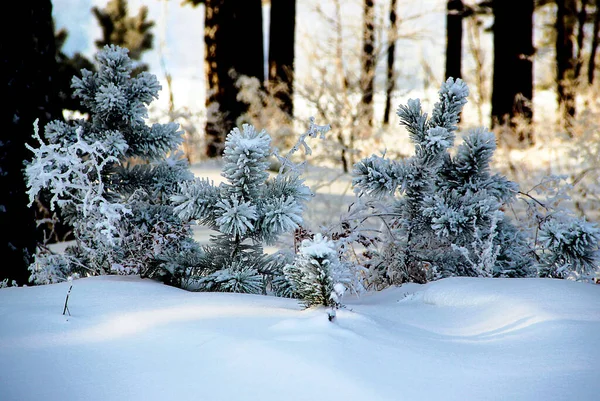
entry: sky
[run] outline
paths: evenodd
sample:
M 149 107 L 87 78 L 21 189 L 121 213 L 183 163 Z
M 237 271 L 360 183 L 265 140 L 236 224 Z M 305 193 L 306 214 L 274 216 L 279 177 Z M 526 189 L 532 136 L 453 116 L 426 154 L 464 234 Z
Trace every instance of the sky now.
M 600 285 L 553 279 L 448 278 L 423 285 L 411 284 L 356 296 L 346 295 L 332 323 L 325 308 L 304 309 L 296 300 L 258 295 L 190 292 L 133 276 L 98 276 L 51 285 L 0 289 L 0 398 L 4 401 L 124 401 L 131 400 L 282 401 L 306 400 L 383 401 L 501 401 L 596 401 L 600 392 L 598 334 L 600 330 Z M 68 313 L 63 315 L 65 300 L 69 290 Z

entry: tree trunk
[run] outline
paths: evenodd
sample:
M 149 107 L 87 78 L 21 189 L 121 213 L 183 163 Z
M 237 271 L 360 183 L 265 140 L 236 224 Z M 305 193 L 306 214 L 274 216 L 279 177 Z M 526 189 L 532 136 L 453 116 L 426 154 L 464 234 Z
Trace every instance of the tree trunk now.
M 364 0 L 363 41 L 361 80 L 362 99 L 361 100 L 361 119 L 367 126 L 372 126 L 373 122 L 373 104 L 374 88 L 375 66 L 376 61 L 375 56 L 375 13 L 373 0 Z
M 508 124 L 515 132 L 519 141 L 533 144 L 533 111 L 532 107 L 533 89 L 533 64 L 532 60 L 534 52 L 533 41 L 533 18 L 534 0 L 493 0 L 494 24 L 493 28 L 494 40 L 493 84 L 491 122 L 492 127 Z M 517 118 L 523 120 L 523 124 L 517 125 Z
M 462 60 L 462 43 L 463 29 L 462 25 L 463 19 L 463 4 L 462 0 L 448 0 L 447 3 L 446 26 L 446 56 L 445 75 L 446 79 L 451 78 L 462 78 L 461 68 Z
M 571 135 L 571 124 L 576 112 L 575 103 L 575 74 L 576 62 L 574 50 L 575 46 L 573 41 L 575 34 L 575 27 L 577 23 L 577 19 L 576 0 L 556 0 L 557 10 L 555 28 L 556 26 L 556 67 L 557 75 L 556 79 L 557 87 L 557 98 L 560 118 L 564 129 Z
M 269 68 L 269 87 L 273 94 L 280 102 L 280 109 L 291 118 L 293 117 L 293 98 L 295 43 L 296 0 L 271 0 L 269 38 L 269 58 L 268 62 Z
M 34 209 L 27 207 L 29 200 L 26 193 L 27 187 L 23 169 L 25 160 L 30 160 L 33 154 L 25 148 L 25 144 L 31 142 L 34 130 L 33 123 L 39 117 L 40 134 L 47 122 L 57 117 L 61 112 L 54 107 L 52 78 L 56 69 L 56 54 L 52 13 L 52 4 L 50 0 L 39 0 L 33 6 L 28 2 L 11 2 L 6 4 L 5 21 L 0 41 L 0 52 L 2 59 L 0 74 L 3 97 L 8 100 L 1 108 L 0 165 L 0 253 L 2 257 L 2 269 L 0 273 L 0 280 L 8 278 L 10 283 L 14 279 L 19 285 L 28 284 L 29 273 L 28 269 L 36 249 L 36 227 Z
M 207 81 L 207 109 L 213 111 L 216 106 L 219 112 L 208 115 L 205 134 L 207 139 L 206 154 L 209 158 L 219 156 L 223 153 L 226 135 L 237 125 L 237 120 L 247 109 L 247 104 L 237 100 L 238 89 L 235 84 L 238 77 L 244 75 L 257 78 L 262 85 L 264 81 L 264 59 L 262 21 L 262 7 L 261 0 L 205 0 L 205 61 Z
M 468 51 L 472 58 L 474 63 L 473 78 L 474 85 L 471 85 L 471 90 L 470 94 L 474 100 L 473 102 L 477 110 L 478 122 L 479 125 L 484 125 L 483 112 L 483 107 L 485 103 L 489 101 L 487 84 L 488 76 L 484 60 L 484 50 L 481 41 L 481 34 L 482 32 L 481 23 L 477 15 L 471 15 L 470 18 L 465 19 L 467 35 L 467 45 Z
M 585 38 L 585 26 L 588 16 L 586 7 L 589 0 L 581 0 L 581 9 L 577 13 L 577 50 L 575 58 L 575 65 L 574 78 L 576 82 L 579 82 L 581 71 L 583 64 L 583 45 Z
M 600 22 L 600 0 L 596 0 L 595 5 L 595 14 L 592 35 L 589 64 L 588 65 L 588 81 L 589 85 L 593 84 L 595 72 L 595 60 L 597 52 L 598 44 L 599 40 Z
M 397 37 L 397 15 L 396 10 L 397 0 L 390 0 L 389 22 L 390 22 L 388 37 L 387 67 L 386 86 L 386 93 L 383 124 L 389 124 L 391 109 L 391 99 L 393 91 L 395 87 L 395 73 L 394 69 L 395 59 L 395 45 Z

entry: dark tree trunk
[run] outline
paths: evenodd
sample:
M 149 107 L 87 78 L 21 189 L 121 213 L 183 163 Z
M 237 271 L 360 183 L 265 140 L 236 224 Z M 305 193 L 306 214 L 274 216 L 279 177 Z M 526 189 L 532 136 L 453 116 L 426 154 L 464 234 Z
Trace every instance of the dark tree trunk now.
M 597 52 L 598 44 L 599 40 L 600 22 L 600 0 L 596 0 L 595 5 L 595 14 L 593 27 L 592 34 L 592 38 L 590 52 L 590 57 L 588 67 L 588 80 L 589 86 L 593 84 L 595 72 L 595 60 Z
M 23 168 L 25 159 L 30 161 L 32 154 L 24 145 L 31 142 L 35 120 L 39 118 L 40 135 L 45 124 L 59 115 L 61 110 L 52 109 L 54 103 L 52 97 L 53 89 L 52 78 L 56 69 L 56 54 L 52 13 L 52 4 L 50 0 L 39 0 L 33 5 L 29 2 L 10 2 L 6 4 L 4 25 L 0 41 L 2 94 L 6 101 L 1 108 L 0 164 L 0 253 L 2 257 L 0 279 L 14 280 L 20 285 L 27 284 L 29 276 L 28 268 L 35 252 L 36 240 L 35 211 L 27 206 L 29 202 Z M 10 24 L 6 21 L 10 17 Z
M 373 0 L 364 0 L 363 43 L 361 81 L 362 98 L 361 101 L 361 118 L 367 125 L 371 126 L 373 122 L 373 98 L 374 94 L 375 58 L 375 13 Z
M 224 87 L 229 79 L 227 72 L 223 66 L 226 62 L 225 54 L 219 54 L 218 49 L 225 44 L 219 30 L 223 27 L 225 16 L 225 10 L 222 9 L 224 0 L 206 0 L 205 5 L 204 37 L 205 45 L 205 70 L 207 85 L 206 105 L 207 109 L 207 120 L 205 130 L 206 144 L 206 148 L 205 152 L 207 156 L 212 158 L 220 155 L 224 147 L 224 140 L 223 133 L 227 128 L 221 119 L 211 111 L 210 107 L 218 107 L 221 113 L 225 106 L 225 94 Z
M 295 30 L 296 8 L 296 0 L 271 0 L 269 38 L 269 58 L 268 63 L 269 67 L 268 71 L 269 86 L 272 90 L 280 102 L 280 107 L 291 119 L 293 116 L 293 91 L 295 47 Z
M 394 69 L 395 59 L 395 45 L 397 37 L 397 15 L 396 10 L 397 0 L 390 0 L 389 22 L 390 24 L 389 29 L 388 40 L 387 63 L 386 89 L 386 93 L 383 124 L 389 124 L 391 109 L 391 99 L 393 91 L 395 87 L 395 73 Z
M 520 142 L 533 143 L 533 114 L 532 103 L 533 93 L 533 64 L 532 60 L 534 52 L 533 41 L 533 18 L 534 0 L 493 0 L 494 23 L 493 29 L 494 37 L 494 61 L 491 123 L 492 127 L 508 124 L 514 129 Z M 525 127 L 516 124 L 515 118 L 523 119 Z
M 574 41 L 577 19 L 576 0 L 556 0 L 557 10 L 555 28 L 556 26 L 556 67 L 557 75 L 556 79 L 557 87 L 557 98 L 560 116 L 562 121 L 563 126 L 570 134 L 570 129 L 571 123 L 576 111 L 575 104 L 575 74 L 576 62 L 574 50 L 575 46 Z
M 585 38 L 585 25 L 587 21 L 588 16 L 586 7 L 587 7 L 588 0 L 581 0 L 581 9 L 577 13 L 577 53 L 575 59 L 575 64 L 574 79 L 578 82 L 583 64 L 583 45 Z
M 231 51 L 233 54 L 233 66 L 238 75 L 243 75 L 256 77 L 262 85 L 265 79 L 265 64 L 263 42 L 263 31 L 262 0 L 228 0 L 227 3 L 233 7 L 232 13 L 233 19 L 233 32 L 227 32 L 230 41 L 234 43 L 236 47 Z
M 209 118 L 206 125 L 206 134 L 207 140 L 206 155 L 210 157 L 220 156 L 224 148 L 225 139 L 230 130 L 236 126 L 237 119 L 247 110 L 247 104 L 237 100 L 238 89 L 235 84 L 237 79 L 240 75 L 255 77 L 263 84 L 264 80 L 264 60 L 261 0 L 205 0 L 205 59 L 207 82 L 207 107 L 218 105 L 218 118 Z
M 461 68 L 462 60 L 462 43 L 463 29 L 462 25 L 463 19 L 463 8 L 464 8 L 462 0 L 448 0 L 447 4 L 446 25 L 446 54 L 445 77 L 447 79 L 451 77 L 455 79 L 458 78 L 462 78 Z

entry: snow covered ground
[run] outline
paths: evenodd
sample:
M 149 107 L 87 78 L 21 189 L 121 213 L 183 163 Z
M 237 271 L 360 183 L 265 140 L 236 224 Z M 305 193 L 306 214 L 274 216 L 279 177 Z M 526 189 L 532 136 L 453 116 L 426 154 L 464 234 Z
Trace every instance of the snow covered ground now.
M 600 390 L 598 371 L 600 367 L 600 285 L 548 279 L 449 278 L 424 285 L 411 284 L 344 300 L 346 307 L 338 311 L 335 321 L 329 323 L 325 309 L 304 309 L 295 300 L 255 295 L 188 292 L 145 279 L 126 276 L 102 276 L 75 280 L 68 301 L 71 316 L 62 314 L 70 283 L 0 289 L 0 397 L 1 401 L 224 400 L 288 400 L 398 400 L 417 401 L 445 400 L 598 401 Z

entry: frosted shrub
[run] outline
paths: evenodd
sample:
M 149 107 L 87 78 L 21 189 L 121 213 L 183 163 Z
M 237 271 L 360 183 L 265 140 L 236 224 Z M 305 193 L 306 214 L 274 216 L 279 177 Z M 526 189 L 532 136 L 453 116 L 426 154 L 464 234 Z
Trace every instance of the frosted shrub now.
M 72 271 L 83 276 L 101 274 L 139 274 L 145 277 L 161 277 L 175 284 L 180 280 L 175 272 L 184 269 L 173 257 L 191 245 L 184 240 L 190 235 L 188 226 L 175 216 L 167 200 L 179 183 L 193 179 L 187 163 L 177 152 L 183 138 L 176 123 L 146 125 L 147 107 L 157 97 L 160 86 L 155 76 L 144 72 L 132 78 L 132 65 L 127 49 L 107 45 L 97 56 L 98 72 L 93 73 L 83 69 L 81 79 L 73 78 L 72 86 L 75 94 L 90 111 L 89 118 L 65 122 L 54 121 L 44 126 L 44 138 L 40 137 L 36 127 L 34 137 L 39 141 L 39 148 L 28 147 L 34 154 L 26 169 L 29 199 L 33 202 L 42 189 L 47 189 L 52 197 L 50 202 L 52 209 L 59 208 L 62 214 L 74 227 L 75 243 L 67 248 L 63 256 L 40 253 L 30 268 L 34 282 L 45 283 L 65 280 Z
M 14 287 L 18 287 L 18 285 L 15 280 L 12 280 L 10 283 L 7 277 L 4 280 L 0 281 L 0 289 L 5 288 Z
M 245 123 L 255 126 L 260 126 L 269 131 L 273 146 L 281 148 L 288 148 L 294 145 L 295 137 L 292 118 L 285 113 L 281 108 L 280 101 L 277 97 L 277 90 L 285 90 L 284 88 L 274 87 L 270 84 L 269 92 L 266 90 L 256 77 L 252 77 L 240 75 L 236 82 L 236 86 L 239 90 L 237 99 L 247 104 L 247 111 L 238 118 L 237 126 L 241 126 Z
M 597 226 L 575 216 L 560 203 L 567 195 L 561 190 L 550 191 L 545 199 L 537 199 L 531 194 L 521 192 L 517 184 L 491 172 L 490 163 L 496 147 L 495 135 L 482 128 L 474 129 L 464 134 L 460 145 L 453 149 L 457 121 L 468 94 L 467 86 L 459 79 L 450 78 L 442 86 L 431 116 L 422 112 L 419 100 L 412 100 L 397 109 L 401 124 L 405 126 L 415 147 L 415 155 L 406 160 L 398 161 L 374 155 L 355 164 L 353 184 L 358 197 L 377 200 L 357 202 L 367 207 L 372 215 L 384 220 L 383 230 L 377 239 L 378 247 L 369 254 L 369 279 L 376 285 L 414 281 L 421 282 L 446 276 L 522 277 L 536 275 L 559 278 L 590 278 L 598 269 L 598 245 L 600 231 Z M 517 198 L 527 203 L 528 219 L 521 219 L 518 228 L 505 212 Z M 556 181 L 556 177 L 547 177 L 537 188 Z
M 518 188 L 516 184 L 497 174 L 492 174 L 489 165 L 496 146 L 494 135 L 482 128 L 467 132 L 453 156 L 450 151 L 453 147 L 459 114 L 467 100 L 468 88 L 462 80 L 450 79 L 443 84 L 439 93 L 439 102 L 435 104 L 431 117 L 422 111 L 420 101 L 412 99 L 398 109 L 401 124 L 405 126 L 415 147 L 415 156 L 399 161 L 374 155 L 355 164 L 353 172 L 354 191 L 361 197 L 371 197 L 381 201 L 372 203 L 372 213 L 383 219 L 385 223 L 379 248 L 373 252 L 369 265 L 373 276 L 390 284 L 408 281 L 424 282 L 433 277 L 433 271 L 438 277 L 455 276 L 500 276 L 521 277 L 530 274 L 531 260 L 526 240 L 505 215 L 504 208 L 516 199 Z
M 596 225 L 589 222 L 584 218 L 578 218 L 569 206 L 571 199 L 568 192 L 572 187 L 565 183 L 565 176 L 548 176 L 526 193 L 521 193 L 520 199 L 526 204 L 525 218 L 521 220 L 533 241 L 532 247 L 536 258 L 538 274 L 543 277 L 562 278 L 581 280 L 593 280 L 600 272 L 598 268 L 598 242 L 600 238 L 600 231 Z
M 44 255 L 38 254 L 35 261 L 30 268 L 31 275 L 30 277 L 30 281 L 37 284 L 50 284 L 62 282 L 67 280 L 71 271 L 72 261 L 70 257 L 64 255 L 48 253 Z
M 227 180 L 217 186 L 203 178 L 181 183 L 177 192 L 170 197 L 177 217 L 184 221 L 202 224 L 217 232 L 212 238 L 191 272 L 197 290 L 254 293 L 266 293 L 268 285 L 277 295 L 289 294 L 284 281 L 280 280 L 281 270 L 288 258 L 282 253 L 268 255 L 264 253 L 264 245 L 271 245 L 283 234 L 293 231 L 301 225 L 304 204 L 313 196 L 301 177 L 302 166 L 292 162 L 289 157 L 302 146 L 308 154 L 311 150 L 304 140 L 307 136 L 314 137 L 324 134 L 329 128 L 315 125 L 312 119 L 309 129 L 286 156 L 280 156 L 277 150 L 271 148 L 271 138 L 264 130 L 258 131 L 251 125 L 245 124 L 240 128 L 235 128 L 227 135 L 223 158 L 224 162 L 222 175 Z M 278 159 L 281 166 L 279 172 L 271 178 L 268 170 L 274 158 Z
M 558 215 L 546 220 L 541 224 L 538 236 L 540 247 L 540 275 L 549 277 L 564 278 L 568 277 L 571 273 L 575 275 L 590 275 L 595 270 L 597 261 L 597 249 L 600 236 L 597 227 L 583 220 L 568 218 Z

